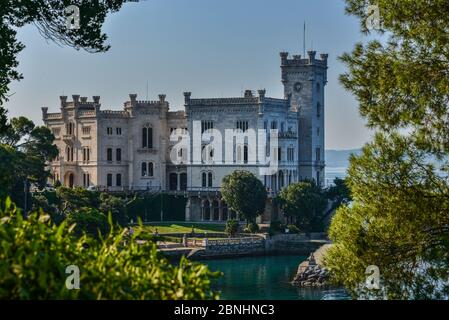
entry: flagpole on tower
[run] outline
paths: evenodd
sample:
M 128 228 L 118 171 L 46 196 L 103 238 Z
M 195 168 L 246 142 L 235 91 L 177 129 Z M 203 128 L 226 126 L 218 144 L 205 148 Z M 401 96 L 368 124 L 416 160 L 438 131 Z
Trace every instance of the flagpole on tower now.
M 304 20 L 303 33 L 303 57 L 307 56 L 306 55 L 306 23 Z

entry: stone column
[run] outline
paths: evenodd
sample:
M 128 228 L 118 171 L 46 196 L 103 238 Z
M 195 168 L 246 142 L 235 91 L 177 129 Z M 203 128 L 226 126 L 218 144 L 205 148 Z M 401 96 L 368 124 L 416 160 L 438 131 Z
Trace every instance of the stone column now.
M 213 205 L 213 201 L 209 200 L 210 212 L 210 221 L 213 221 L 214 213 Z
M 218 200 L 219 210 L 219 221 L 222 221 L 223 219 L 223 212 L 222 201 L 220 200 Z
M 204 200 L 201 200 L 201 220 L 204 221 L 205 221 L 205 211 Z

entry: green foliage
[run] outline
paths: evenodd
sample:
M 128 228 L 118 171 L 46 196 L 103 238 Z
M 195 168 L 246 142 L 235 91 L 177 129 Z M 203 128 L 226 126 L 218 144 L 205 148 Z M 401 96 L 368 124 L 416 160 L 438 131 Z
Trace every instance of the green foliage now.
M 322 219 L 324 215 L 327 204 L 327 201 L 321 189 L 312 181 L 306 181 L 293 184 L 282 190 L 278 196 L 279 203 L 285 215 L 296 218 L 296 224 L 303 230 L 307 232 L 316 231 L 322 231 Z
M 267 194 L 265 187 L 259 179 L 251 173 L 246 171 L 234 171 L 234 172 L 224 177 L 221 188 L 222 197 L 231 209 L 240 214 L 248 221 L 254 221 L 257 216 L 261 215 L 264 211 L 266 202 Z
M 205 266 L 182 259 L 178 266 L 171 264 L 157 252 L 153 242 L 137 244 L 135 240 L 139 235 L 137 232 L 130 240 L 127 230 L 116 226 L 109 235 L 100 240 L 85 236 L 79 238 L 73 236 L 74 229 L 65 222 L 58 226 L 53 224 L 49 216 L 42 212 L 33 212 L 25 219 L 9 200 L 0 210 L 0 299 L 161 299 L 166 300 L 215 299 L 219 296 L 210 289 L 211 279 L 219 274 L 210 272 Z M 79 266 L 80 272 L 80 290 L 68 290 L 65 285 L 67 277 L 66 268 L 71 265 Z
M 0 170 L 2 173 L 0 180 L 0 197 L 5 197 L 8 195 L 12 195 L 14 201 L 23 208 L 26 196 L 29 200 L 29 193 L 25 194 L 25 186 L 29 187 L 30 184 L 34 184 L 39 187 L 44 187 L 49 176 L 49 172 L 46 169 L 46 162 L 54 158 L 58 153 L 57 147 L 53 145 L 54 137 L 48 128 L 44 127 L 36 127 L 32 121 L 24 117 L 12 118 L 4 130 L 0 130 Z
M 122 198 L 113 196 L 107 193 L 100 193 L 100 202 L 99 211 L 105 214 L 111 214 L 114 224 L 118 224 L 122 226 L 126 226 L 129 222 L 129 219 L 127 215 L 126 201 Z
M 295 225 L 291 224 L 289 226 L 288 224 L 286 228 L 289 230 L 290 235 L 291 234 L 299 234 L 301 232 L 299 228 Z
M 378 134 L 374 142 L 364 147 L 361 157 L 352 157 L 348 181 L 354 199 L 353 206 L 339 209 L 331 224 L 329 235 L 335 245 L 329 251 L 326 263 L 337 283 L 341 283 L 357 297 L 375 296 L 380 298 L 403 299 L 424 299 L 445 297 L 448 291 L 449 269 L 449 200 L 449 186 L 445 178 L 437 175 L 432 164 L 427 163 L 426 153 L 413 147 L 409 139 L 398 135 L 387 136 Z M 369 265 L 376 265 L 380 268 L 382 280 L 382 291 L 369 291 L 361 285 L 366 277 L 365 270 Z
M 350 202 L 352 200 L 351 196 L 351 192 L 345 179 L 341 179 L 337 177 L 337 178 L 334 179 L 334 185 L 333 185 L 326 190 L 325 194 L 328 199 L 334 201 L 334 207 L 338 207 L 342 204 L 346 204 Z
M 272 221 L 270 224 L 269 230 L 269 234 L 272 235 L 283 233 L 285 232 L 285 230 L 286 226 L 280 221 Z
M 80 236 L 86 233 L 94 237 L 99 237 L 105 235 L 109 232 L 109 227 L 108 220 L 106 216 L 95 209 L 91 208 L 84 207 L 69 213 L 67 216 L 67 223 L 70 225 L 75 225 L 74 231 L 76 235 Z
M 226 224 L 225 231 L 225 232 L 229 237 L 233 237 L 238 233 L 239 229 L 239 222 L 236 220 L 228 220 Z
M 255 234 L 259 232 L 260 229 L 258 224 L 254 222 L 251 222 L 245 227 L 244 232 L 249 233 Z
M 367 119 L 369 127 L 378 131 L 374 142 L 367 145 L 360 157 L 352 157 L 348 181 L 353 199 L 351 207 L 341 207 L 331 223 L 330 236 L 335 245 L 328 251 L 325 262 L 335 282 L 342 284 L 356 297 L 367 297 L 401 299 L 447 298 L 449 290 L 449 220 L 448 211 L 449 187 L 445 176 L 448 170 L 449 130 L 447 123 L 449 88 L 448 68 L 449 54 L 447 50 L 449 39 L 447 31 L 449 7 L 446 0 L 433 1 L 347 0 L 347 12 L 358 17 L 365 32 L 368 5 L 378 5 L 383 29 L 389 39 L 383 44 L 376 40 L 365 44 L 358 43 L 352 53 L 342 55 L 341 60 L 348 66 L 348 72 L 340 77 L 345 88 L 355 95 L 360 105 L 360 113 Z M 365 271 L 368 265 L 378 265 L 381 273 L 381 291 L 368 291 L 363 284 L 366 278 Z M 437 175 L 438 170 L 444 174 Z

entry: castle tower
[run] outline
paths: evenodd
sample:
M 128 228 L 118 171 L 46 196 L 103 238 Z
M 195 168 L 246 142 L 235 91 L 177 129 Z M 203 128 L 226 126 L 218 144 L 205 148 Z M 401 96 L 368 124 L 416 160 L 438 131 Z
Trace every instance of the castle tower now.
M 308 57 L 303 58 L 299 55 L 294 55 L 290 60 L 288 52 L 280 53 L 281 58 L 282 80 L 284 87 L 285 98 L 290 100 L 293 108 L 298 110 L 299 123 L 298 134 L 299 141 L 298 170 L 300 179 L 313 179 L 322 186 L 324 186 L 325 152 L 325 123 L 324 119 L 325 113 L 325 99 L 324 90 L 327 83 L 328 54 L 321 54 L 320 59 L 316 59 L 316 51 L 308 51 Z

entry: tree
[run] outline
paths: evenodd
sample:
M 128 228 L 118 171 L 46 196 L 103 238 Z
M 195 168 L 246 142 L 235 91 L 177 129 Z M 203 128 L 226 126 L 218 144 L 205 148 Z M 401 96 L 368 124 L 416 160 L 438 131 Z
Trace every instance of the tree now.
M 0 135 L 0 164 L 3 174 L 2 183 L 0 186 L 0 195 L 4 197 L 8 195 L 12 196 L 14 200 L 22 207 L 26 196 L 29 198 L 29 195 L 25 195 L 25 186 L 32 183 L 40 187 L 45 185 L 50 174 L 46 169 L 46 162 L 50 161 L 58 155 L 58 151 L 57 147 L 53 145 L 54 137 L 48 128 L 39 126 L 36 127 L 32 121 L 24 117 L 12 118 L 8 123 L 6 128 Z
M 229 237 L 233 237 L 238 233 L 239 227 L 239 222 L 236 220 L 228 220 L 225 227 L 225 232 Z
M 449 80 L 449 58 L 448 43 L 449 7 L 447 1 L 435 1 L 347 0 L 347 13 L 359 17 L 363 31 L 368 32 L 366 21 L 371 13 L 367 6 L 377 6 L 381 16 L 380 31 L 388 37 L 387 42 L 372 41 L 367 44 L 357 44 L 352 54 L 343 54 L 341 59 L 348 67 L 348 72 L 340 77 L 343 86 L 355 95 L 359 102 L 360 113 L 368 120 L 368 126 L 377 131 L 374 142 L 366 145 L 360 157 L 351 157 L 348 182 L 353 198 L 352 206 L 339 209 L 331 224 L 330 237 L 335 245 L 328 251 L 325 261 L 335 282 L 343 284 L 355 297 L 369 297 L 407 299 L 440 298 L 448 296 L 449 249 L 448 184 L 445 175 L 448 171 L 449 131 L 448 122 Z M 364 285 L 366 268 L 371 265 L 379 266 L 381 274 L 381 290 L 369 291 Z
M 267 193 L 265 188 L 261 181 L 256 176 L 249 172 L 245 171 L 234 171 L 233 173 L 228 175 L 223 178 L 221 189 L 222 196 L 230 208 L 245 218 L 249 222 L 254 222 L 255 218 L 264 212 L 267 197 Z
M 22 79 L 22 75 L 17 70 L 18 63 L 17 56 L 25 47 L 17 38 L 17 29 L 29 24 L 34 24 L 45 39 L 50 40 L 58 44 L 72 47 L 78 50 L 83 49 L 89 52 L 105 52 L 110 48 L 106 43 L 107 37 L 101 30 L 108 12 L 117 12 L 125 2 L 135 1 L 117 0 L 99 1 L 77 0 L 45 0 L 25 1 L 3 0 L 0 4 L 0 121 L 5 112 L 1 106 L 8 98 L 7 94 L 9 85 L 12 81 Z M 80 15 L 79 29 L 66 27 L 69 16 L 65 9 L 72 4 L 78 7 Z M 0 133 L 2 128 L 1 120 L 0 123 Z
M 303 231 L 309 232 L 314 231 L 322 231 L 321 223 L 327 205 L 327 201 L 321 190 L 314 181 L 306 181 L 304 182 L 294 183 L 283 189 L 278 196 L 278 202 L 285 215 L 289 217 L 294 217 L 296 220 L 296 225 Z
M 111 213 L 112 218 L 113 222 L 122 226 L 126 226 L 129 222 L 129 219 L 127 215 L 127 203 L 124 199 L 117 197 L 111 195 L 107 193 L 100 193 L 100 202 L 99 211 L 107 215 Z
M 329 233 L 334 245 L 327 253 L 326 266 L 331 272 L 336 283 L 342 284 L 356 297 L 370 297 L 398 299 L 426 299 L 447 297 L 449 274 L 449 186 L 446 179 L 437 175 L 434 166 L 426 161 L 426 153 L 410 145 L 410 139 L 399 135 L 387 136 L 378 133 L 374 142 L 364 147 L 361 157 L 352 157 L 348 181 L 354 200 L 351 207 L 344 206 L 339 209 L 332 222 Z M 365 270 L 370 264 L 379 267 L 381 274 L 381 290 L 373 291 L 362 285 L 366 280 Z
M 93 237 L 98 237 L 107 235 L 110 230 L 109 229 L 108 221 L 107 217 L 96 209 L 87 207 L 83 207 L 71 212 L 67 216 L 67 223 L 70 225 L 75 225 L 74 232 L 75 235 L 80 236 L 87 234 Z
M 9 200 L 0 205 L 0 299 L 48 299 L 52 300 L 67 299 L 157 300 L 185 300 L 218 299 L 218 294 L 211 290 L 211 280 L 220 274 L 209 271 L 206 266 L 191 262 L 184 258 L 176 265 L 168 261 L 157 252 L 156 246 L 152 241 L 137 244 L 136 240 L 139 236 L 139 229 L 131 238 L 127 229 L 114 226 L 113 231 L 102 239 L 95 239 L 89 236 L 73 237 L 74 228 L 65 222 L 58 226 L 52 223 L 50 217 L 42 211 L 30 213 L 25 220 L 19 211 Z M 68 265 L 79 267 L 80 290 L 71 290 L 66 287 L 66 280 L 75 273 L 66 274 Z

